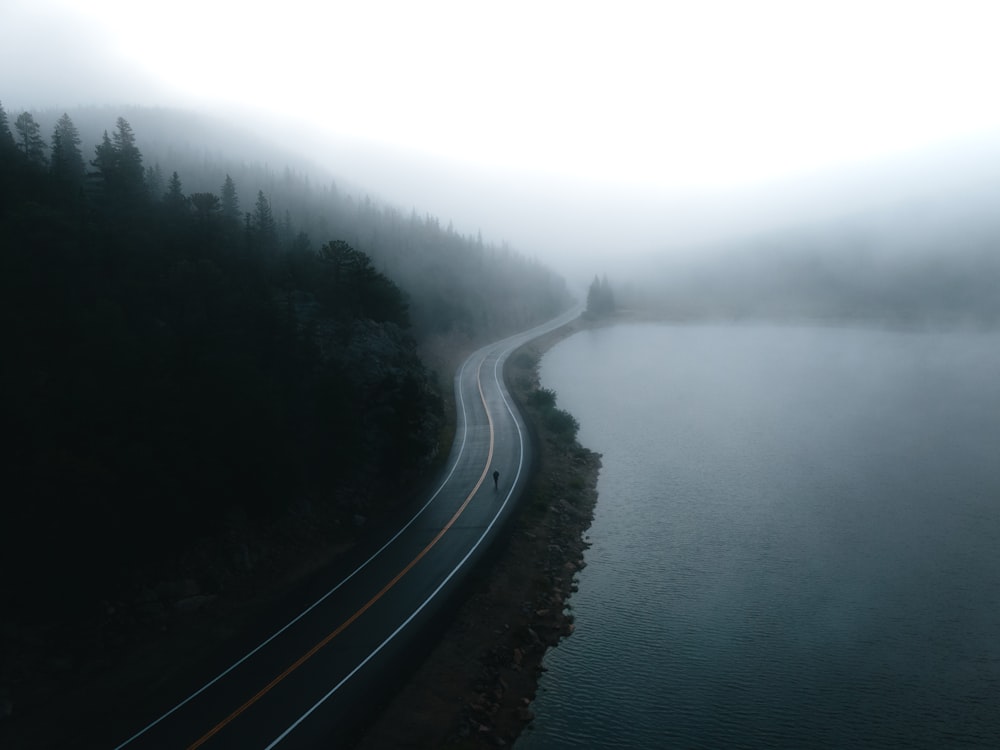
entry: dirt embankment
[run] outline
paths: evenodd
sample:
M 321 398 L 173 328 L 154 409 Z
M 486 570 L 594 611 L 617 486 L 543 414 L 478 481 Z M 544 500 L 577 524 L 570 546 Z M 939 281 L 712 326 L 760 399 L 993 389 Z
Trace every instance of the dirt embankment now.
M 575 589 L 575 575 L 582 566 L 586 537 L 593 515 L 601 456 L 549 430 L 540 410 L 532 405 L 532 394 L 538 390 L 538 364 L 542 353 L 556 342 L 581 329 L 577 321 L 523 347 L 509 359 L 506 378 L 530 425 L 538 452 L 534 475 L 520 506 L 508 541 L 477 589 L 461 607 L 442 640 L 394 698 L 355 749 L 376 750 L 383 748 L 435 748 L 474 749 L 510 745 L 533 718 L 531 707 L 546 650 L 573 632 L 572 617 L 565 611 L 566 600 Z

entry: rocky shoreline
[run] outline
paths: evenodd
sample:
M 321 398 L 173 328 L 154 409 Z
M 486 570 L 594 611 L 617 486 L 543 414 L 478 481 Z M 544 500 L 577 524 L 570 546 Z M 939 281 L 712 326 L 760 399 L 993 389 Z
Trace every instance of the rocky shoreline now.
M 531 396 L 539 390 L 538 365 L 542 354 L 555 343 L 583 328 L 585 323 L 576 321 L 522 347 L 510 357 L 506 370 L 507 381 L 532 430 L 537 452 L 535 469 L 507 541 L 473 593 L 461 606 L 437 645 L 355 746 L 357 750 L 374 750 L 387 747 L 476 749 L 509 746 L 534 717 L 531 708 L 546 651 L 574 631 L 572 617 L 566 610 L 567 599 L 576 588 L 575 575 L 583 566 L 583 553 L 588 545 L 585 535 L 593 516 L 601 456 L 549 430 Z

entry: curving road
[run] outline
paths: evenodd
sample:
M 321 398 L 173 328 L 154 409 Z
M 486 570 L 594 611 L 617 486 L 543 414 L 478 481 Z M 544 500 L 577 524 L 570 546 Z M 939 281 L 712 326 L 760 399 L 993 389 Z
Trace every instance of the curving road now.
M 401 668 L 415 663 L 442 614 L 445 602 L 485 550 L 525 485 L 530 450 L 527 432 L 502 379 L 503 362 L 520 345 L 575 318 L 581 311 L 577 308 L 545 324 L 480 349 L 467 358 L 456 376 L 457 424 L 455 442 L 441 482 L 417 513 L 347 573 L 296 607 L 290 620 L 273 623 L 260 639 L 222 661 L 195 682 L 178 692 L 147 718 L 116 719 L 113 723 L 115 750 L 147 748 L 274 748 L 291 749 L 337 746 L 381 700 L 381 693 Z M 496 489 L 491 474 L 500 474 Z

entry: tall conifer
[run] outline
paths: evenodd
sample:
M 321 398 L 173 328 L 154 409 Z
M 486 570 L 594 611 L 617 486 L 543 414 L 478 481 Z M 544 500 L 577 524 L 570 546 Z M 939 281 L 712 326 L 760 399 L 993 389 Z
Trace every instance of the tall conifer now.
M 51 168 L 53 176 L 60 180 L 75 184 L 81 183 L 85 175 L 84 161 L 80 149 L 81 140 L 77 129 L 68 114 L 64 113 L 57 122 L 53 132 L 51 143 Z
M 225 180 L 221 188 L 221 208 L 223 216 L 228 220 L 234 222 L 239 222 L 241 215 L 237 190 L 231 177 L 227 172 Z
M 44 164 L 46 160 L 44 149 L 46 145 L 40 133 L 40 128 L 30 112 L 24 111 L 15 119 L 15 128 L 18 134 L 17 139 L 17 146 L 25 155 L 31 161 L 38 164 Z

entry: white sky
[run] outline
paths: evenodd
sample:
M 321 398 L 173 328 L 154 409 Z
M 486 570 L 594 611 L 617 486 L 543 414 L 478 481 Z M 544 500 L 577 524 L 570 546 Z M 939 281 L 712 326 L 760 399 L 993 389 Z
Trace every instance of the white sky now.
M 388 143 L 471 166 L 512 168 L 610 183 L 666 188 L 738 186 L 851 162 L 1000 127 L 1000 99 L 995 78 L 1000 70 L 1000 4 L 993 2 L 850 1 L 820 2 L 650 2 L 440 1 L 401 2 L 289 0 L 0 0 L 0 99 L 7 108 L 103 103 L 244 105 L 288 114 L 334 133 Z

